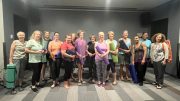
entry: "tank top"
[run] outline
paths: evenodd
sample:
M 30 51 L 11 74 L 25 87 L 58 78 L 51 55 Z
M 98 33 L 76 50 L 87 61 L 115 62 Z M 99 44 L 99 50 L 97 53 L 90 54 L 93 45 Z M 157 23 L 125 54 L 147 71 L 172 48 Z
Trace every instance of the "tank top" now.
M 135 56 L 134 59 L 135 57 L 135 62 L 141 62 L 143 58 L 144 54 L 143 45 L 142 47 L 141 43 L 139 47 L 135 47 L 134 45 Z
M 21 59 L 26 57 L 25 49 L 26 45 L 26 41 L 23 43 L 18 40 L 15 40 L 15 48 L 13 56 L 13 59 Z

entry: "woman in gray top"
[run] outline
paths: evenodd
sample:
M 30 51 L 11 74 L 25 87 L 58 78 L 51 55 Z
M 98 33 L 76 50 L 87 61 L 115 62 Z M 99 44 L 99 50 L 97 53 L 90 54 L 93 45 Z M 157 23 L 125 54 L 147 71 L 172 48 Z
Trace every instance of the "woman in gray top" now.
M 25 33 L 20 31 L 20 32 L 17 33 L 18 40 L 14 40 L 11 45 L 10 52 L 9 63 L 11 64 L 15 64 L 16 66 L 16 72 L 17 70 L 16 74 L 17 72 L 16 76 L 16 79 L 19 86 L 19 91 L 22 91 L 23 90 L 22 86 L 22 82 L 24 75 L 24 71 L 27 61 L 27 57 L 25 51 L 26 41 L 24 40 L 25 38 Z

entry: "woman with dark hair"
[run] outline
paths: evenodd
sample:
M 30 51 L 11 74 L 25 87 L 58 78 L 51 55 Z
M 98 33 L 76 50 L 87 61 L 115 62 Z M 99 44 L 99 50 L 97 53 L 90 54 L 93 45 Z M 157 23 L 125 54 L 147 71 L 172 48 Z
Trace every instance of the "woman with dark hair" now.
M 88 63 L 87 61 L 89 69 L 90 80 L 94 83 L 95 83 L 96 74 L 96 70 L 95 57 L 95 51 L 94 47 L 96 40 L 96 39 L 95 35 L 91 35 L 90 38 L 90 40 L 87 45 L 87 52 L 88 54 L 87 59 Z
M 146 45 L 147 49 L 145 62 L 143 66 L 144 70 L 143 68 L 143 80 L 145 80 L 145 77 L 147 66 L 150 62 L 150 52 L 151 44 L 151 40 L 148 39 L 148 33 L 147 32 L 143 32 L 142 35 L 142 37 L 140 41 L 141 42 Z
M 52 74 L 53 84 L 52 83 L 51 88 L 53 88 L 57 85 L 59 85 L 59 81 L 60 67 L 62 62 L 61 51 L 61 47 L 62 43 L 59 39 L 59 33 L 57 32 L 54 33 L 54 38 L 49 44 L 48 49 L 50 53 L 52 60 L 53 60 L 52 65 L 52 70 L 51 68 L 52 73 L 50 74 Z
M 146 56 L 146 45 L 145 44 L 140 42 L 140 38 L 137 36 L 134 37 L 135 44 L 133 46 L 132 51 L 133 49 L 132 54 L 132 64 L 135 64 L 136 72 L 137 70 L 137 75 L 140 87 L 141 86 L 143 86 L 143 78 L 144 74 L 143 76 L 144 72 L 143 74 L 145 68 L 142 68 L 145 66 L 143 66 L 145 62 Z
M 85 60 L 86 56 L 87 44 L 85 40 L 84 39 L 84 34 L 85 32 L 81 30 L 77 32 L 78 36 L 78 37 L 75 42 L 75 47 L 77 56 L 76 63 L 77 61 L 78 71 L 78 84 L 79 86 L 83 84 L 81 83 L 86 83 L 83 79 L 83 67 Z
M 152 38 L 152 42 L 153 42 L 151 46 L 150 57 L 151 55 L 151 60 L 153 63 L 155 78 L 155 82 L 152 84 L 157 86 L 156 87 L 157 89 L 161 89 L 163 87 L 164 75 L 166 64 L 168 57 L 168 48 L 166 44 L 165 45 L 165 40 L 166 40 L 164 35 L 161 33 L 157 33 L 159 34 L 155 34 Z
M 64 62 L 65 69 L 64 78 L 64 86 L 65 88 L 69 88 L 70 84 L 70 81 L 69 80 L 71 76 L 72 72 L 72 68 L 75 57 L 75 52 L 76 54 L 75 49 L 75 48 L 72 44 L 72 39 L 71 35 L 66 35 L 66 37 L 65 41 L 62 45 L 61 47 L 61 51 Z

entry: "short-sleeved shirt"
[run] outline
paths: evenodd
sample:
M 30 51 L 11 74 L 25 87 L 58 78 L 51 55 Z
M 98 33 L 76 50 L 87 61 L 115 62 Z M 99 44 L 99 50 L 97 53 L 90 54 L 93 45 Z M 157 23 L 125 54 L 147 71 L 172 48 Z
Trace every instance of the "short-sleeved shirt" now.
M 43 40 L 42 39 L 43 49 L 48 50 L 48 45 L 50 41 L 50 39 L 48 40 L 44 39 Z M 47 62 L 47 56 L 46 55 L 48 54 L 42 54 L 42 62 Z
M 87 46 L 88 44 L 88 51 L 93 54 L 95 53 L 95 48 L 94 50 L 95 42 L 94 44 L 91 40 L 90 42 L 88 42 Z
M 15 48 L 13 56 L 13 59 L 19 59 L 26 58 L 26 56 L 25 49 L 27 41 L 26 43 L 26 41 L 23 43 L 18 40 L 16 40 L 14 41 L 15 45 Z
M 71 44 L 73 43 L 62 42 L 64 43 L 61 45 L 61 50 L 62 50 L 69 51 L 67 50 L 71 51 L 75 51 L 75 47 Z M 63 58 L 64 58 L 64 57 L 63 56 Z
M 86 41 L 83 39 L 78 38 L 77 40 L 76 38 L 75 45 L 76 51 L 77 53 L 83 55 L 81 56 L 85 56 L 86 55 L 87 45 Z
M 61 48 L 62 42 L 60 41 L 54 42 L 56 41 L 51 41 L 49 44 L 49 50 L 52 56 L 53 55 L 54 56 L 58 54 L 61 50 Z
M 108 46 L 111 42 L 114 43 L 114 46 L 117 47 L 117 41 L 116 40 L 112 40 L 112 41 L 108 39 L 107 38 L 106 42 Z M 112 54 L 110 52 L 108 55 L 108 59 L 112 59 Z
M 43 48 L 43 46 L 41 42 L 36 41 L 33 39 L 32 39 L 28 41 L 26 45 L 27 48 L 29 48 L 34 51 L 42 50 Z M 42 62 L 42 54 L 37 54 L 29 53 L 29 63 L 37 63 Z

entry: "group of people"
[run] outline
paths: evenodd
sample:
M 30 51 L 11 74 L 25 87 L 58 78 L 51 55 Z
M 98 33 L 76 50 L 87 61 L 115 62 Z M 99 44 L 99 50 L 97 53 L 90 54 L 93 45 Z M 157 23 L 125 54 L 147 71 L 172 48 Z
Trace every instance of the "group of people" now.
M 119 79 L 124 81 L 124 77 L 129 81 L 129 73 L 128 68 L 130 64 L 134 64 L 137 72 L 138 82 L 140 86 L 143 86 L 143 82 L 145 78 L 145 75 L 148 62 L 153 63 L 155 78 L 155 82 L 152 83 L 160 90 L 163 86 L 163 81 L 166 64 L 169 60 L 170 54 L 168 45 L 165 42 L 166 40 L 164 35 L 160 33 L 155 34 L 152 38 L 152 44 L 148 37 L 148 33 L 144 32 L 141 36 L 136 35 L 132 41 L 128 36 L 128 30 L 123 31 L 122 37 L 117 41 L 114 38 L 115 34 L 112 30 L 108 32 L 108 38 L 106 41 L 104 32 L 99 32 L 97 40 L 95 35 L 90 35 L 90 40 L 88 43 L 84 38 L 85 32 L 81 30 L 77 32 L 77 34 L 74 33 L 66 35 L 64 42 L 60 40 L 60 34 L 57 32 L 55 32 L 52 39 L 50 37 L 50 32 L 46 31 L 42 35 L 42 31 L 37 30 L 33 32 L 31 37 L 29 41 L 25 41 L 25 33 L 21 31 L 17 33 L 18 40 L 13 41 L 10 49 L 10 53 L 9 64 L 16 64 L 16 69 L 17 73 L 16 77 L 17 83 L 19 86 L 19 91 L 23 90 L 22 83 L 24 75 L 24 70 L 28 59 L 28 63 L 33 72 L 32 77 L 32 85 L 31 87 L 32 91 L 36 92 L 38 91 L 37 87 L 41 86 L 40 84 L 40 80 L 45 80 L 45 71 L 48 61 L 50 68 L 50 75 L 53 81 L 51 88 L 53 88 L 61 83 L 59 81 L 60 68 L 63 64 L 65 70 L 64 77 L 64 87 L 69 89 L 70 85 L 70 78 L 73 77 L 72 74 L 74 66 L 75 64 L 78 68 L 78 79 L 77 83 L 79 86 L 86 82 L 83 78 L 83 67 L 86 62 L 89 68 L 90 80 L 95 83 L 99 86 L 105 86 L 107 81 L 109 80 L 110 70 L 112 71 L 113 80 L 111 84 L 116 85 L 117 83 L 117 79 L 116 64 L 120 64 L 120 75 Z M 126 69 L 125 76 L 123 70 L 124 66 Z

